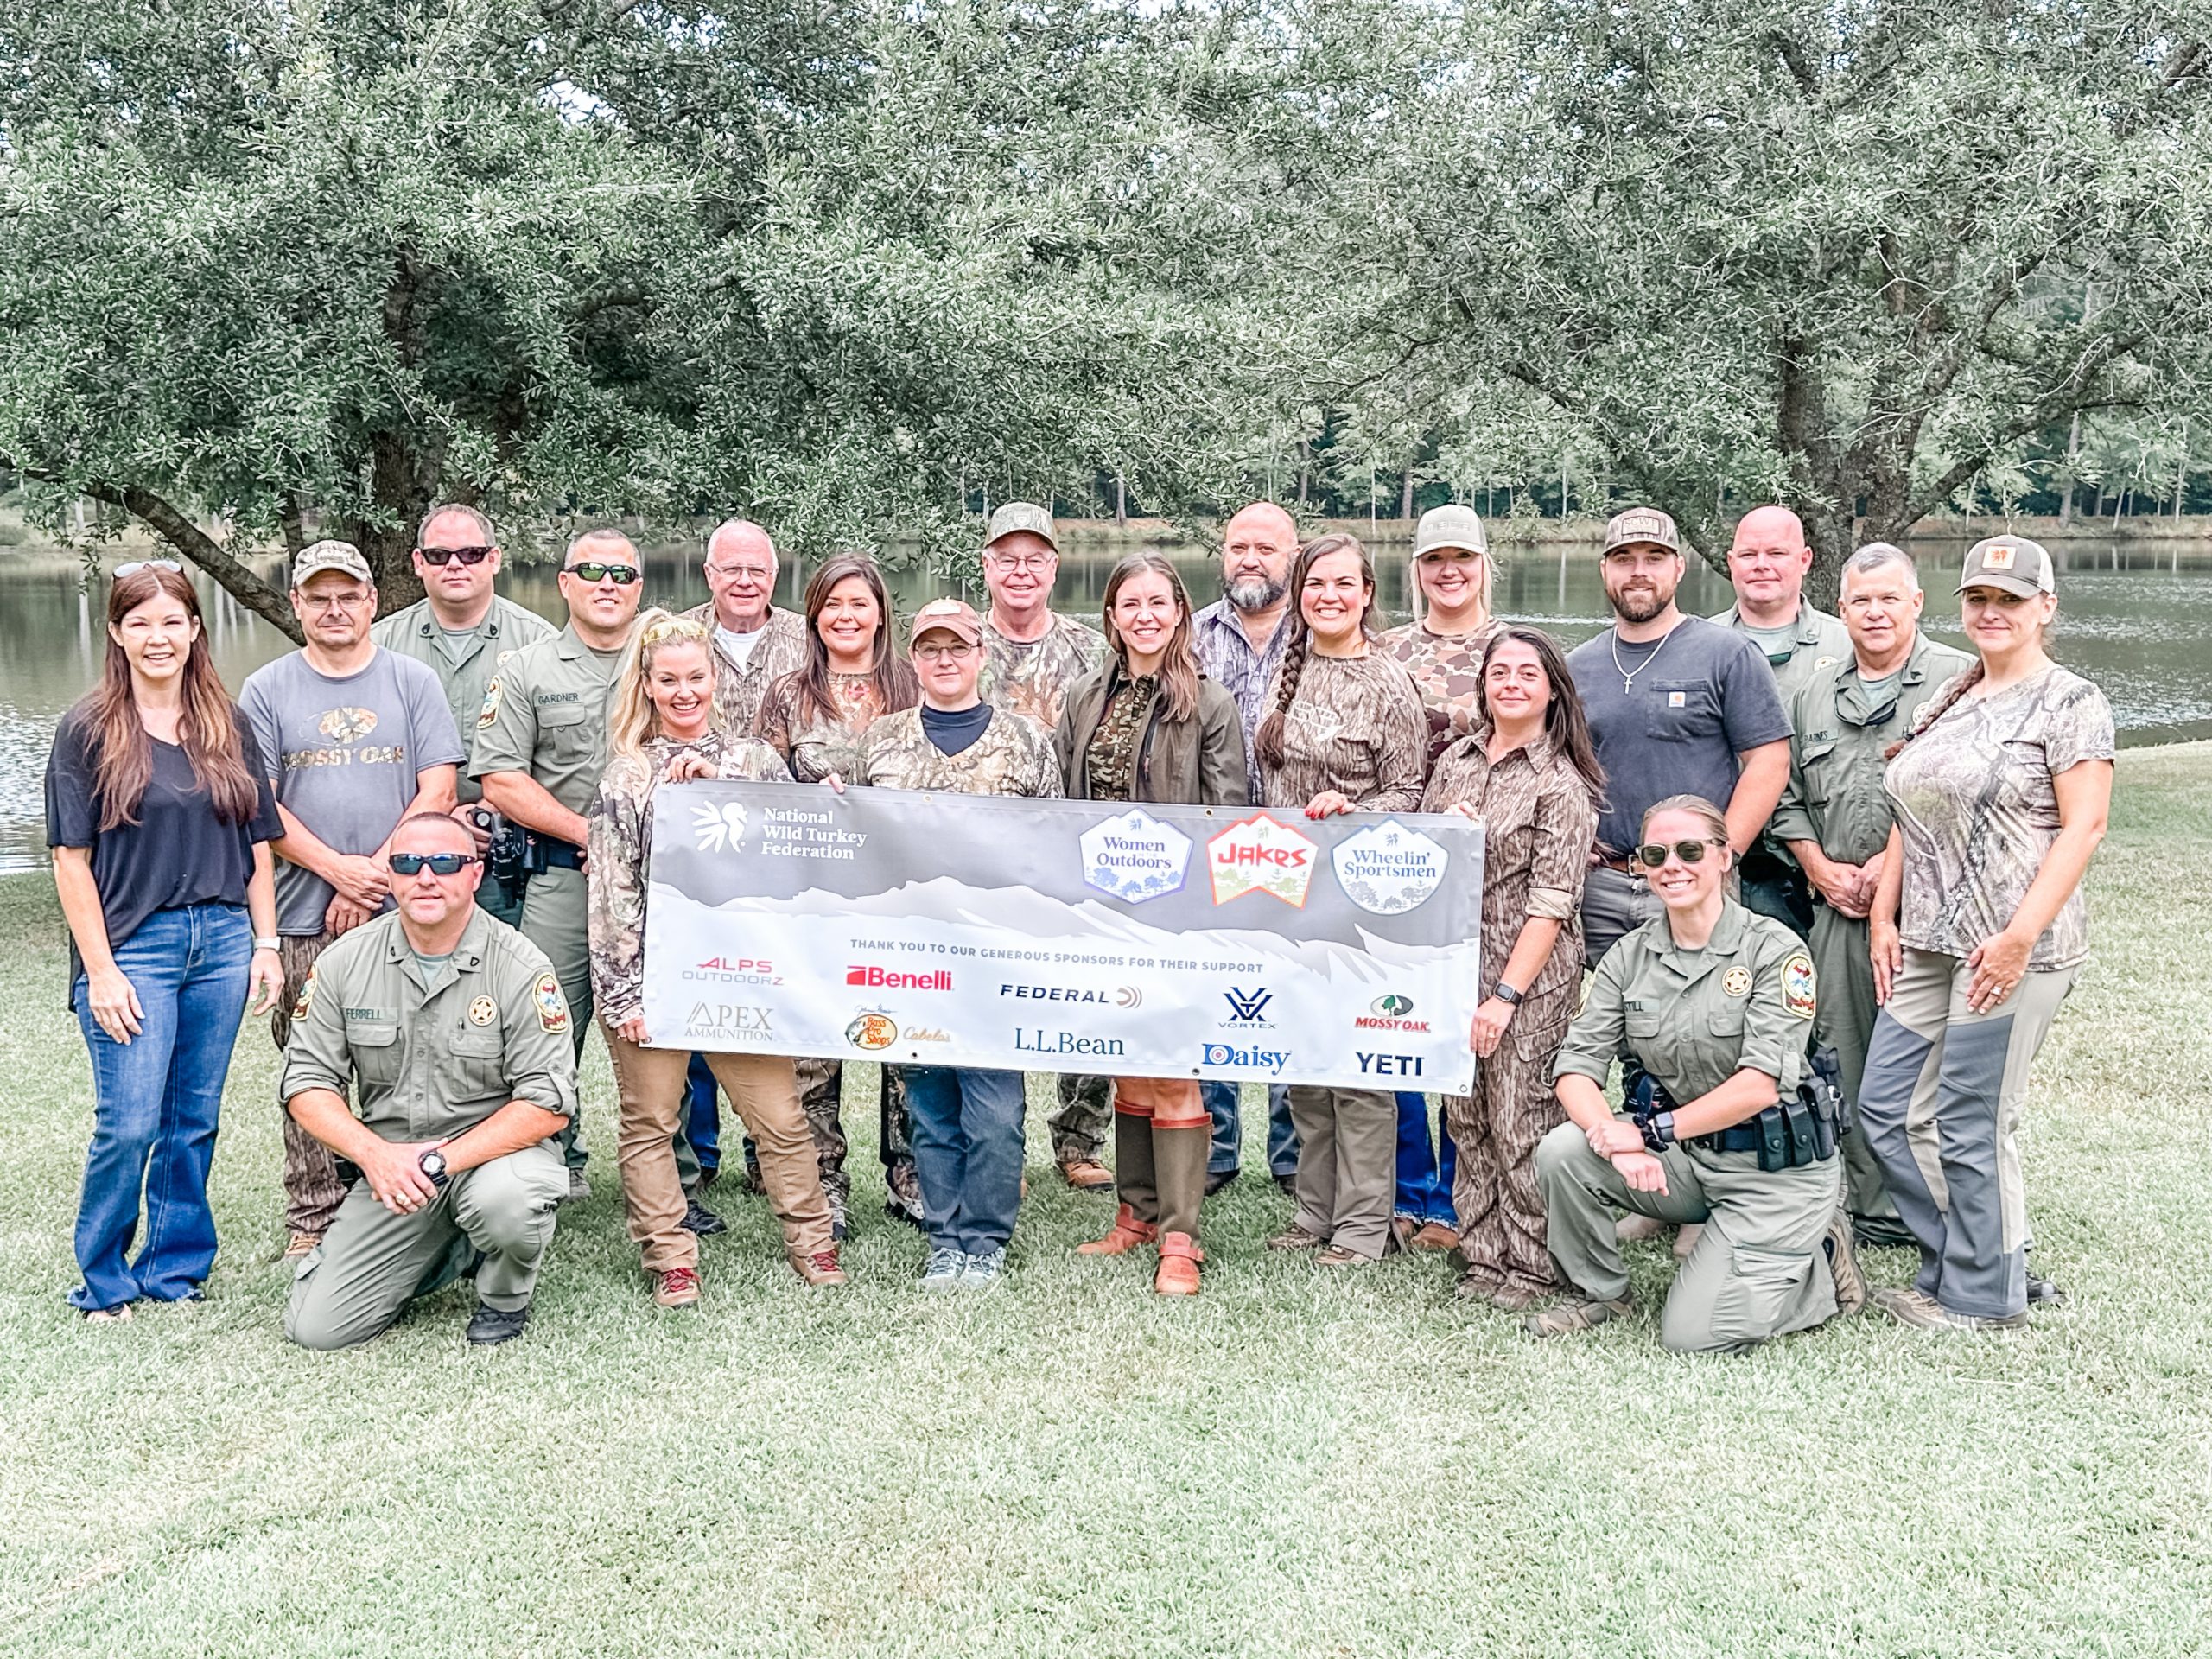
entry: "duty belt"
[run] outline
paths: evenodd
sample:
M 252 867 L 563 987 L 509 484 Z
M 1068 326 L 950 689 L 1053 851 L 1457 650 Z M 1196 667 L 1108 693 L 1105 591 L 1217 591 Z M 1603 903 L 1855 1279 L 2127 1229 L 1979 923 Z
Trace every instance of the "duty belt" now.
M 1720 1153 L 1758 1151 L 1762 1144 L 1762 1136 L 1758 1129 L 1750 1122 L 1731 1126 L 1712 1134 L 1690 1138 L 1689 1145 L 1711 1152 Z

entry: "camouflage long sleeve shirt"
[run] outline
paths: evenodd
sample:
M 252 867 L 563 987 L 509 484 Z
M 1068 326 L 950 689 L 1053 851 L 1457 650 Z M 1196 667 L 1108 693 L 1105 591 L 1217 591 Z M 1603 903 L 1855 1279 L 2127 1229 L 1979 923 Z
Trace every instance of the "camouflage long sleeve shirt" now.
M 762 704 L 755 729 L 760 739 L 784 757 L 798 782 L 817 782 L 832 772 L 849 779 L 855 776 L 863 738 L 869 727 L 886 712 L 871 676 L 833 674 L 830 679 L 830 692 L 842 716 L 839 721 L 824 720 L 817 709 L 801 710 L 799 694 L 802 675 L 795 672 L 776 682 Z
M 1419 690 L 1403 666 L 1377 648 L 1350 659 L 1310 655 L 1304 663 L 1294 700 L 1286 711 L 1284 760 L 1280 766 L 1262 766 L 1265 805 L 1282 808 L 1300 807 L 1325 791 L 1340 791 L 1361 811 L 1418 811 L 1427 772 L 1427 726 Z
M 588 869 L 590 969 L 597 1012 L 609 1030 L 642 1014 L 644 947 L 653 798 L 674 759 L 694 753 L 715 763 L 716 778 L 791 782 L 790 771 L 772 748 L 752 737 L 731 737 L 716 731 L 688 744 L 653 738 L 641 753 L 618 755 L 608 761 L 590 815 Z
M 984 701 L 1038 721 L 1048 733 L 1057 723 L 1069 691 L 1103 661 L 1106 648 L 1103 634 L 1066 615 L 1055 615 L 1051 628 L 1036 640 L 1017 641 L 1001 634 L 987 619 L 982 631 L 986 662 L 979 689 Z
M 931 742 L 922 727 L 919 707 L 888 714 L 872 724 L 863 739 L 855 781 L 869 785 L 910 790 L 1058 799 L 1064 792 L 1050 733 L 1034 720 L 998 707 L 982 736 L 957 754 L 945 754 Z

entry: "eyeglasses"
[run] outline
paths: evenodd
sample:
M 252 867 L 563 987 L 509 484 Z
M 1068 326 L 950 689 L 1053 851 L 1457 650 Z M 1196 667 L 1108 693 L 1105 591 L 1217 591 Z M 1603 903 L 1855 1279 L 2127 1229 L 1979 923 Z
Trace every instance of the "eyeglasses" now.
M 299 601 L 304 608 L 317 612 L 352 608 L 373 602 L 373 593 L 366 590 L 355 590 L 349 592 L 337 592 L 315 594 L 300 594 Z
M 388 855 L 387 863 L 391 872 L 401 876 L 416 876 L 427 866 L 435 876 L 449 877 L 458 874 L 463 868 L 480 861 L 477 855 L 444 852 L 430 855 L 394 853 Z
M 706 567 L 707 573 L 715 578 L 734 582 L 748 579 L 757 583 L 772 583 L 775 573 L 772 569 L 763 566 L 731 566 L 710 564 Z
M 635 565 L 594 562 L 585 562 L 565 567 L 560 574 L 575 576 L 589 585 L 609 580 L 619 586 L 628 586 L 641 580 L 641 572 Z
M 1040 572 L 1052 568 L 1057 563 L 1057 554 L 1027 554 L 1007 555 L 993 553 L 986 555 L 988 560 L 996 569 L 1007 573 Z
M 913 657 L 921 661 L 950 660 L 957 661 L 964 660 L 974 653 L 977 647 L 967 642 L 962 641 L 945 645 L 918 645 L 913 649 Z
M 167 570 L 175 573 L 181 571 L 182 567 L 180 562 L 168 559 L 151 559 L 128 563 L 117 566 L 112 574 L 115 580 L 123 580 L 149 569 Z
M 414 550 L 427 564 L 442 567 L 456 559 L 465 566 L 474 566 L 483 563 L 495 550 L 493 547 L 480 545 L 449 549 L 439 548 L 418 548 Z
M 1670 852 L 1686 865 L 1694 865 L 1703 861 L 1708 847 L 1726 844 L 1716 837 L 1664 843 L 1649 843 L 1635 848 L 1635 855 L 1638 863 L 1649 869 L 1656 869 L 1665 864 Z

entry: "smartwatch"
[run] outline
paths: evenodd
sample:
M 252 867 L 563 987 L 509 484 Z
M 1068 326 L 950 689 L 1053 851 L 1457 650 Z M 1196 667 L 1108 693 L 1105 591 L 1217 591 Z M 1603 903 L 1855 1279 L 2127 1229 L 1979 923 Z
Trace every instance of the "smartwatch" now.
M 1501 979 L 1493 985 L 1491 995 L 1510 1007 L 1518 1007 L 1523 1001 L 1523 994 L 1515 989 Z
M 1642 1121 L 1639 1126 L 1646 1148 L 1655 1154 L 1661 1154 L 1676 1143 L 1674 1113 L 1669 1110 L 1655 1113 Z
M 435 1187 L 442 1191 L 449 1180 L 446 1160 L 441 1149 L 434 1147 L 423 1152 L 418 1160 L 418 1168 Z

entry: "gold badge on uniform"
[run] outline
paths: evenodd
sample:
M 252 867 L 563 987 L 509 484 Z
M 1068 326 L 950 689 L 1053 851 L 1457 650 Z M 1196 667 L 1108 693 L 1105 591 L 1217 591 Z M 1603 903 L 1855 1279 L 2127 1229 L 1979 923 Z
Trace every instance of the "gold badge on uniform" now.
M 555 1033 L 564 1032 L 569 1027 L 570 1015 L 555 976 L 549 971 L 539 976 L 534 988 L 534 996 L 542 1027 L 546 1032 Z
M 1739 998 L 1747 995 L 1751 988 L 1752 976 L 1749 969 L 1739 965 L 1728 969 L 1723 979 L 1723 989 L 1728 996 Z
M 480 995 L 472 1000 L 467 1010 L 467 1017 L 472 1023 L 480 1027 L 491 1025 L 497 1017 L 497 1004 L 489 995 Z
M 493 677 L 487 683 L 485 697 L 477 722 L 480 728 L 492 725 L 497 718 L 501 692 L 501 683 L 499 677 Z
M 289 1017 L 296 1023 L 304 1021 L 308 1017 L 315 988 L 315 980 L 312 970 L 302 985 Z
M 1812 962 L 1806 954 L 1800 952 L 1791 954 L 1782 967 L 1785 1010 L 1790 1014 L 1810 1020 L 1816 1012 L 1815 976 Z

